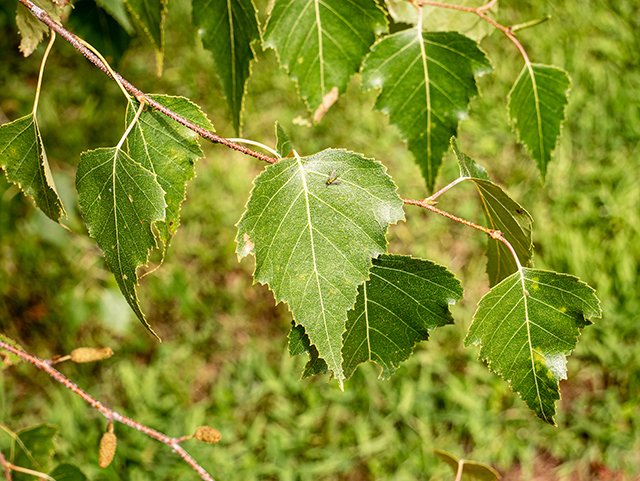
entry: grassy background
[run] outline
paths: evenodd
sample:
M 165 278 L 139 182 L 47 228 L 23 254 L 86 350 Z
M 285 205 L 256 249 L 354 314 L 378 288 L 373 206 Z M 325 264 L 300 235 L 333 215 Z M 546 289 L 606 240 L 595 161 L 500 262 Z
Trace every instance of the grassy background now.
M 499 22 L 510 25 L 551 13 L 553 20 L 519 35 L 533 61 L 561 66 L 570 72 L 573 82 L 566 124 L 543 187 L 533 161 L 516 141 L 506 119 L 506 97 L 523 64 L 515 48 L 498 31 L 481 42 L 495 66 L 495 74 L 479 79 L 483 96 L 472 101 L 470 117 L 461 124 L 460 147 L 481 163 L 534 217 L 535 266 L 575 274 L 597 289 L 605 316 L 585 331 L 568 365 L 570 379 L 562 382 L 556 429 L 539 422 L 505 383 L 476 361 L 477 349 L 461 347 L 477 301 L 487 290 L 483 235 L 418 209 L 407 208 L 407 222 L 390 228 L 390 252 L 430 258 L 451 268 L 465 285 L 465 300 L 452 308 L 457 325 L 436 330 L 388 382 L 378 381 L 375 365 L 361 367 L 343 392 L 322 377 L 298 382 L 305 358 L 289 358 L 285 349 L 291 317 L 264 286 L 252 286 L 253 260 L 236 261 L 234 225 L 243 211 L 253 179 L 263 168 L 254 159 L 208 144 L 182 211 L 182 225 L 161 268 L 143 280 L 139 293 L 150 322 L 165 341 L 157 344 L 133 317 L 81 221 L 73 184 L 80 151 L 116 144 L 122 133 L 125 104 L 117 87 L 59 39 L 47 66 L 38 117 L 56 181 L 69 215 L 69 233 L 37 212 L 18 190 L 0 179 L 0 330 L 43 358 L 84 345 L 109 345 L 117 354 L 98 365 L 60 365 L 62 372 L 117 411 L 176 437 L 191 432 L 202 423 L 219 428 L 224 440 L 214 448 L 189 441 L 184 445 L 216 479 L 449 480 L 452 472 L 431 454 L 435 448 L 494 465 L 509 479 L 636 479 L 640 468 L 640 299 L 638 294 L 640 266 L 640 6 L 637 1 L 537 2 L 500 1 Z M 383 161 L 405 197 L 424 197 L 424 186 L 397 129 L 380 112 L 371 112 L 376 92 L 361 93 L 358 75 L 319 125 L 306 127 L 293 120 L 309 116 L 270 50 L 259 52 L 245 105 L 245 137 L 273 145 L 276 119 L 287 129 L 299 153 L 309 154 L 328 147 L 348 148 Z M 194 474 L 166 447 L 122 426 L 115 426 L 120 441 L 114 464 L 101 472 L 97 466 L 98 444 L 106 423 L 99 414 L 32 367 L 23 365 L 0 373 L 0 422 L 15 430 L 44 421 L 60 426 L 58 458 L 76 463 L 94 480 L 196 479 Z M 221 135 L 234 136 L 210 56 L 193 37 L 188 1 L 170 1 L 164 75 L 155 78 L 154 52 L 137 36 L 117 66 L 121 74 L 145 91 L 187 96 L 203 107 Z M 19 56 L 13 15 L 15 0 L 0 4 L 0 114 L 11 120 L 30 112 L 43 46 L 28 60 Z M 483 223 L 474 190 L 461 186 L 441 199 L 443 208 Z M 442 186 L 457 176 L 455 161 L 448 155 L 440 177 Z M 0 434 L 0 447 L 7 447 L 8 438 Z

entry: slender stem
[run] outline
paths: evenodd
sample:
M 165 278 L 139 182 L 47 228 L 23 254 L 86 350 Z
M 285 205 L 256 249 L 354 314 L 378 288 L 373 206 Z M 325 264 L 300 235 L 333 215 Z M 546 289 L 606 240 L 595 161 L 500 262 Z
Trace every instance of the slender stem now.
M 455 481 L 461 481 L 463 473 L 464 464 L 464 460 L 462 459 L 461 458 L 458 462 L 458 468 L 456 476 Z
M 33 476 L 39 479 L 45 479 L 48 481 L 57 481 L 49 475 L 37 471 L 26 468 L 20 467 L 6 461 L 6 466 L 10 469 L 14 471 L 19 472 Z
M 439 209 L 432 204 L 431 198 L 421 200 L 403 199 L 404 204 L 413 205 L 427 209 L 450 219 L 481 231 L 489 235 L 493 239 L 501 242 L 507 246 L 515 260 L 518 270 L 522 269 L 519 259 L 512 245 L 504 238 L 504 234 L 502 232 L 479 225 L 465 219 L 463 219 L 443 210 Z
M 259 147 L 271 153 L 278 158 L 281 156 L 273 149 L 259 142 L 247 139 L 239 138 L 227 138 L 228 141 L 252 145 Z
M 110 423 L 116 421 L 139 431 L 169 446 L 181 457 L 187 462 L 192 469 L 198 473 L 203 480 L 208 481 L 214 481 L 213 477 L 192 458 L 179 444 L 182 438 L 172 438 L 160 432 L 146 426 L 107 407 L 79 387 L 54 368 L 49 365 L 46 361 L 41 359 L 0 340 L 0 348 L 4 349 L 30 363 L 45 372 L 55 380 L 75 393 L 91 406 L 101 412 Z
M 495 0 L 493 0 L 486 4 L 480 7 L 469 7 L 425 0 L 407 0 L 417 5 L 423 6 L 424 5 L 451 9 L 473 13 L 489 23 L 504 33 L 517 47 L 524 59 L 526 64 L 529 65 L 530 61 L 524 48 L 514 35 L 510 27 L 506 27 L 487 16 L 485 12 L 495 4 Z
M 137 111 L 132 121 L 127 128 L 121 139 L 116 147 L 116 151 L 119 151 L 121 148 L 128 135 L 135 125 L 145 107 L 145 103 L 141 102 Z
M 130 97 L 128 93 L 122 84 L 109 64 L 100 53 L 97 49 L 96 49 L 90 44 L 77 36 L 78 41 L 96 55 L 107 69 L 109 74 L 116 82 L 120 88 L 126 98 L 130 101 Z
M 126 90 L 140 100 L 144 99 L 147 104 L 167 116 L 195 132 L 202 137 L 263 161 L 272 164 L 277 162 L 277 159 L 255 151 L 219 136 L 210 131 L 198 126 L 159 103 L 131 84 L 115 71 L 112 74 L 102 61 L 89 49 L 83 45 L 76 36 L 57 23 L 42 9 L 33 4 L 30 0 L 18 0 L 24 5 L 41 21 L 64 38 L 90 61 L 112 78 L 119 80 Z
M 50 40 L 43 56 L 40 68 L 37 84 L 35 98 L 33 108 L 33 115 L 36 115 L 39 99 L 43 77 L 45 65 L 49 54 L 52 48 L 56 36 L 55 32 L 51 31 Z
M 433 202 L 438 197 L 456 185 L 464 181 L 470 179 L 467 177 L 460 177 L 455 180 L 440 190 L 429 197 L 424 200 Z
M 9 467 L 7 461 L 1 451 L 0 454 L 0 462 L 2 465 L 6 481 L 12 481 L 12 479 Z

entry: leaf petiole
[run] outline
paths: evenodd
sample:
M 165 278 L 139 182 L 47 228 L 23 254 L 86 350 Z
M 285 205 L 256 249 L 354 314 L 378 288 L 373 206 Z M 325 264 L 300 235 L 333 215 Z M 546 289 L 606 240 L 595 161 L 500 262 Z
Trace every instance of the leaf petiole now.
M 139 118 L 146 104 L 142 101 L 133 119 L 127 128 L 121 139 L 116 147 L 116 151 L 119 151 L 121 148 L 128 135 L 135 125 Z
M 267 151 L 272 154 L 277 158 L 281 158 L 281 156 L 273 149 L 263 144 L 256 141 L 240 138 L 227 138 L 227 140 L 231 142 L 252 145 L 257 146 Z
M 43 56 L 39 73 L 36 91 L 33 108 L 33 114 L 35 119 L 39 99 L 43 77 L 45 65 L 49 54 L 51 50 L 56 37 L 56 33 L 52 30 L 50 30 L 50 40 Z
M 117 81 L 116 82 L 127 99 L 127 100 L 131 101 L 130 95 L 124 87 L 115 72 L 104 58 L 100 53 L 100 52 L 87 42 L 80 38 L 76 37 L 79 43 L 87 48 L 97 56 L 104 65 L 108 71 L 113 80 Z

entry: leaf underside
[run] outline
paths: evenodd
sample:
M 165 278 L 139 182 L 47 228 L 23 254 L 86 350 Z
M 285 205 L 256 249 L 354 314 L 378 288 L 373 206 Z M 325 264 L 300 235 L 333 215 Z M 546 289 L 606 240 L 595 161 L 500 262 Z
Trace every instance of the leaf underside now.
M 462 459 L 462 476 L 461 481 L 494 481 L 502 479 L 499 473 L 490 466 L 483 463 L 476 462 Z M 451 467 L 454 473 L 458 473 L 460 459 L 442 450 L 434 450 L 434 453 L 444 462 Z
M 55 453 L 55 437 L 59 431 L 59 427 L 48 424 L 43 424 L 27 428 L 17 433 L 21 443 L 16 443 L 15 455 L 12 462 L 17 466 L 24 468 L 46 473 L 51 470 L 53 457 Z M 16 471 L 11 473 L 13 481 L 31 481 L 34 479 L 33 475 Z
M 358 71 L 364 57 L 374 42 L 376 34 L 386 31 L 387 27 L 384 13 L 373 0 L 276 0 L 265 30 L 263 47 L 275 48 L 281 65 L 287 69 L 290 79 L 297 83 L 300 95 L 312 112 L 316 111 L 327 95 L 331 95 L 332 89 L 336 86 L 340 94 L 345 92 L 349 78 Z
M 195 162 L 204 155 L 197 141 L 198 135 L 186 127 L 170 119 L 155 109 L 147 108 L 141 115 L 127 139 L 129 155 L 145 169 L 155 174 L 157 181 L 165 193 L 166 209 L 166 219 L 156 223 L 159 236 L 165 246 L 169 244 L 171 238 L 176 232 L 180 222 L 180 206 L 186 196 L 186 183 L 195 176 Z M 213 127 L 209 120 L 196 104 L 183 97 L 175 97 L 163 95 L 150 95 L 151 98 L 200 127 L 212 131 Z M 127 125 L 132 121 L 139 104 L 135 100 L 127 108 Z
M 590 317 L 600 317 L 601 313 L 598 300 L 593 289 L 574 276 L 541 270 L 523 268 L 496 286 L 481 299 L 464 342 L 465 346 L 481 344 L 480 357 L 489 363 L 489 368 L 509 382 L 512 389 L 517 392 L 530 409 L 543 421 L 554 425 L 555 401 L 559 399 L 559 381 L 566 378 L 566 358 L 575 348 L 581 330 L 591 323 Z
M 502 232 L 503 236 L 513 246 L 521 265 L 527 267 L 533 267 L 532 219 L 529 213 L 509 196 L 503 189 L 492 181 L 487 174 L 485 169 L 459 150 L 456 140 L 452 137 L 451 144 L 454 152 L 459 162 L 461 177 L 467 178 L 474 183 L 481 197 L 483 210 L 490 228 Z M 487 256 L 488 256 L 487 271 L 491 288 L 495 285 L 518 270 L 516 262 L 507 246 L 501 241 L 489 238 Z
M 330 149 L 311 156 L 286 158 L 269 167 L 256 179 L 246 211 L 238 224 L 238 258 L 254 253 L 256 261 L 254 280 L 270 286 L 278 302 L 283 301 L 288 303 L 296 323 L 303 326 L 310 340 L 340 383 L 344 380 L 341 350 L 347 312 L 354 305 L 358 285 L 367 279 L 373 258 L 386 251 L 386 233 L 388 225 L 404 218 L 402 201 L 396 193 L 396 187 L 380 163 L 348 151 Z
M 162 72 L 162 68 L 164 51 L 164 24 L 167 7 L 167 0 L 124 0 L 127 7 L 137 25 L 146 35 L 156 52 L 156 57 L 158 69 L 158 76 Z
M 345 376 L 349 379 L 359 364 L 372 360 L 382 367 L 380 378 L 389 379 L 398 367 L 399 363 L 409 358 L 415 345 L 420 341 L 428 340 L 430 331 L 438 327 L 454 323 L 448 306 L 463 298 L 462 286 L 452 273 L 442 266 L 426 260 L 396 255 L 383 255 L 373 260 L 369 280 L 360 286 L 355 306 L 348 314 L 343 346 L 343 365 Z
M 565 117 L 565 108 L 568 102 L 568 95 L 571 82 L 567 72 L 557 67 L 537 64 L 526 64 L 509 93 L 508 110 L 511 121 L 518 134 L 519 141 L 527 147 L 536 161 L 543 181 L 546 175 L 547 167 L 561 131 L 561 127 Z
M 389 115 L 391 122 L 397 125 L 421 169 L 429 191 L 433 190 L 443 155 L 448 148 L 450 138 L 456 134 L 459 121 L 466 118 L 469 101 L 478 93 L 475 77 L 491 71 L 492 66 L 475 41 L 454 32 L 419 32 L 417 28 L 411 28 L 385 37 L 373 46 L 363 65 L 362 75 L 363 79 L 362 85 L 365 90 L 375 88 L 382 89 L 375 104 L 377 109 Z
M 58 223 L 65 212 L 55 186 L 36 120 L 33 113 L 9 123 L 0 126 L 0 166 L 4 169 L 7 180 L 15 184 L 28 196 L 33 199 L 37 207 L 51 219 Z
M 256 58 L 251 43 L 260 39 L 260 33 L 255 6 L 251 0 L 194 0 L 192 8 L 193 23 L 197 28 L 204 47 L 212 52 L 216 74 L 219 78 L 232 115 L 233 124 L 237 134 L 241 135 L 243 101 L 246 90 L 246 85 L 251 73 L 251 61 Z
M 16 24 L 21 37 L 21 42 L 19 48 L 20 52 L 26 57 L 30 56 L 42 40 L 45 34 L 49 34 L 49 27 L 39 20 L 22 4 L 18 4 L 16 12 Z M 50 0 L 30 0 L 38 7 L 44 9 L 51 18 L 58 23 L 61 23 L 61 16 L 63 12 L 63 8 L 57 5 Z

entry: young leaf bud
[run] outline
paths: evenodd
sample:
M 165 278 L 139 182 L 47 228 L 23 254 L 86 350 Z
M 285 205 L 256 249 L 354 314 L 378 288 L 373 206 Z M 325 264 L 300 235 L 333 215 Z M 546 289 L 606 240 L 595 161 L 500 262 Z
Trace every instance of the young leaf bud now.
M 195 432 L 194 437 L 199 441 L 211 444 L 216 444 L 221 440 L 221 436 L 220 432 L 216 429 L 208 426 L 202 426 L 197 428 Z
M 117 440 L 115 433 L 111 432 L 107 432 L 103 434 L 100 442 L 99 455 L 99 464 L 100 468 L 105 468 L 109 466 L 113 459 L 116 450 Z
M 103 348 L 98 348 L 82 347 L 73 350 L 70 354 L 72 362 L 79 363 L 84 363 L 98 361 L 106 359 L 113 355 L 112 349 L 107 347 Z

